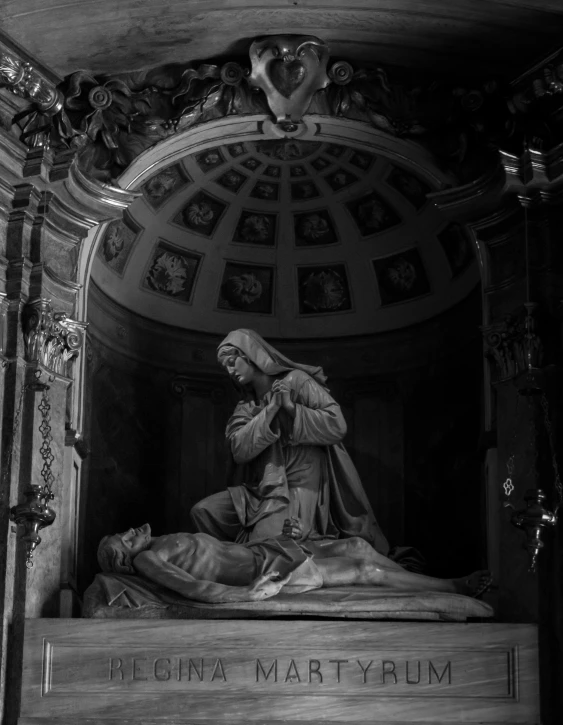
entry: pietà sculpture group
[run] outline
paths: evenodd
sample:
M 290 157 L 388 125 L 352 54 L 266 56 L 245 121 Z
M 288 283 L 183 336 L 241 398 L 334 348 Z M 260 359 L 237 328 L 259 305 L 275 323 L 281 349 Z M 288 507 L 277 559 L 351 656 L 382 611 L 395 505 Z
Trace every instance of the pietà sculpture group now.
M 149 524 L 105 537 L 99 545 L 98 560 L 103 572 L 119 575 L 134 575 L 194 601 L 210 603 L 261 601 L 283 592 L 299 593 L 321 588 L 355 585 L 380 586 L 410 592 L 433 591 L 479 596 L 491 585 L 491 575 L 484 570 L 456 579 L 438 579 L 409 571 L 388 556 L 389 546 L 378 525 L 355 468 L 342 443 L 347 428 L 339 405 L 330 395 L 322 368 L 294 363 L 251 330 L 241 329 L 231 332 L 218 347 L 218 360 L 240 393 L 240 399 L 225 429 L 233 459 L 232 476 L 227 489 L 196 504 L 191 514 L 199 534 L 181 533 L 152 537 Z

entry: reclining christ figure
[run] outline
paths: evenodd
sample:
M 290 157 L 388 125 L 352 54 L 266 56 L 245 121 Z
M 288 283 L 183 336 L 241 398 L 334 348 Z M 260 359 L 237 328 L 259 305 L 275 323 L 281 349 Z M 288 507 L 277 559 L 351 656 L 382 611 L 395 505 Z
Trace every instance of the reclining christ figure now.
M 121 574 L 138 574 L 189 599 L 209 603 L 260 601 L 274 596 L 284 589 L 301 592 L 319 588 L 352 585 L 383 586 L 399 590 L 447 592 L 479 597 L 491 585 L 491 574 L 485 570 L 457 579 L 439 579 L 409 572 L 377 551 L 362 538 L 354 537 L 343 539 L 299 542 L 303 535 L 298 519 L 287 519 L 284 523 L 282 536 L 239 544 L 221 541 L 205 533 L 182 533 L 152 537 L 149 524 L 117 534 L 103 537 L 98 550 L 98 561 L 103 571 Z

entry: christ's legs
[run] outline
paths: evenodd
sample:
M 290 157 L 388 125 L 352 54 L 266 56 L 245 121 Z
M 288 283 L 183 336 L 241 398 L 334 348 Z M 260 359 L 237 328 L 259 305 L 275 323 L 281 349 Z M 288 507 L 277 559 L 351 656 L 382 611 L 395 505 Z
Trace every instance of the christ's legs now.
M 379 553 L 367 542 L 363 539 L 359 537 L 351 537 L 349 538 L 332 540 L 326 539 L 322 540 L 304 541 L 303 543 L 314 555 L 316 563 L 319 559 L 334 558 L 350 558 L 370 561 L 377 565 L 381 565 L 390 570 L 405 571 L 399 564 Z
M 394 589 L 406 591 L 438 591 L 465 594 L 471 596 L 476 596 L 489 588 L 491 581 L 491 576 L 489 572 L 483 571 L 476 572 L 468 576 L 457 579 L 441 579 L 413 573 L 406 571 L 369 547 L 373 553 L 367 557 L 358 558 L 337 556 L 331 558 L 317 557 L 314 560 L 323 578 L 323 586 L 330 587 L 349 585 L 360 585 L 385 586 Z

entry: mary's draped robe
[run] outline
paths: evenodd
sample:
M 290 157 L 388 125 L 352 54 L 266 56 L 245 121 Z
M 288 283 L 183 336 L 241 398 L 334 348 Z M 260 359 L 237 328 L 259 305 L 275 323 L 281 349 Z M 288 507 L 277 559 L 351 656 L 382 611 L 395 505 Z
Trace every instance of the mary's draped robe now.
M 388 544 L 378 525 L 354 465 L 341 442 L 346 432 L 346 425 L 340 407 L 325 388 L 304 371 L 295 368 L 282 378 L 290 385 L 292 399 L 296 405 L 294 420 L 284 409 L 280 410 L 270 425 L 266 423 L 265 409 L 271 397 L 271 392 L 260 401 L 240 401 L 227 425 L 226 435 L 229 442 L 234 463 L 233 479 L 226 492 L 216 494 L 195 505 L 192 514 L 198 528 L 220 538 L 233 538 L 240 542 L 275 536 L 281 534 L 284 518 L 295 517 L 300 520 L 305 538 L 342 537 L 358 536 L 364 538 L 383 554 L 388 554 Z

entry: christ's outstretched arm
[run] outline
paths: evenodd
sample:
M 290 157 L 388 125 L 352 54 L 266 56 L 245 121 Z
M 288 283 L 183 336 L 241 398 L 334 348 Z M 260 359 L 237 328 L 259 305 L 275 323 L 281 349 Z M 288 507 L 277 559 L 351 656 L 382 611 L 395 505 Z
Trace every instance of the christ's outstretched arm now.
M 202 602 L 213 603 L 218 603 L 248 601 L 260 601 L 276 595 L 289 579 L 277 579 L 278 573 L 273 571 L 266 575 L 259 577 L 249 586 L 230 586 L 208 581 L 196 579 L 182 569 L 160 557 L 152 551 L 146 550 L 136 556 L 133 563 L 135 569 L 146 578 L 176 592 L 189 599 Z

